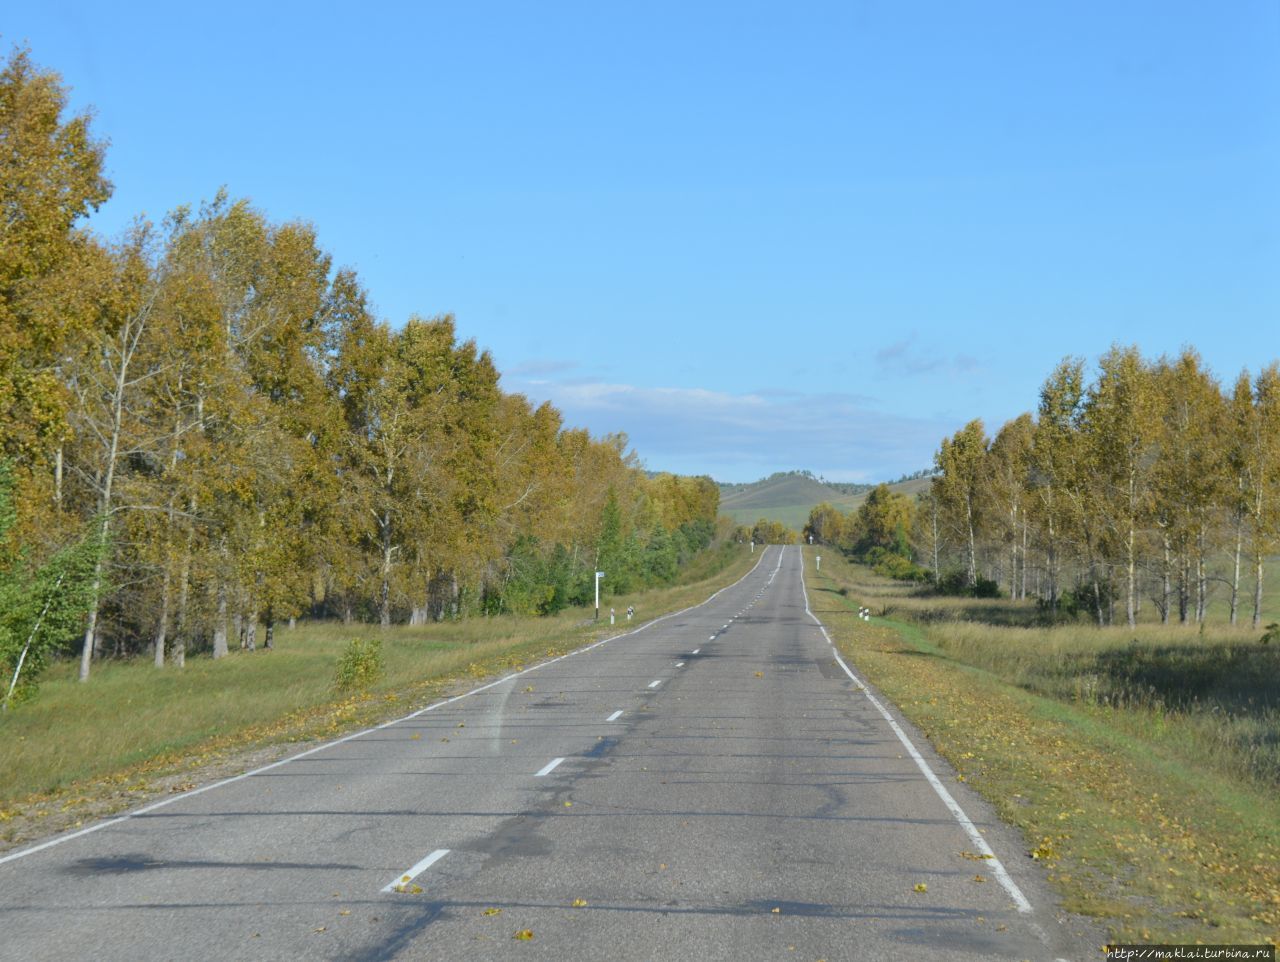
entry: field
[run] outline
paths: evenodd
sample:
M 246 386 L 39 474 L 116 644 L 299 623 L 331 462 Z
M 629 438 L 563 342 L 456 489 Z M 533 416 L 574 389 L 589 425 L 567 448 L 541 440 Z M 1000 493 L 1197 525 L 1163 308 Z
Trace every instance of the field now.
M 1078 625 L 1038 627 L 1034 608 L 1024 603 L 921 597 L 829 552 L 818 575 L 807 567 L 811 604 L 854 663 L 918 725 L 965 780 L 992 801 L 1003 817 L 1025 831 L 1027 856 L 1045 862 L 1067 908 L 1104 919 L 1118 939 L 1140 941 L 1256 942 L 1280 939 L 1280 646 L 1259 644 L 1259 632 L 1211 622 L 1204 630 L 1144 624 L 1134 631 Z M 858 604 L 866 604 L 877 615 L 870 624 L 855 617 Z
M 799 532 L 803 528 L 813 507 L 825 501 L 845 512 L 855 511 L 865 498 L 867 493 L 848 495 L 810 478 L 797 475 L 783 475 L 770 478 L 749 485 L 733 486 L 722 494 L 720 511 L 741 525 L 753 524 L 761 518 L 777 521 Z M 918 492 L 927 489 L 930 482 L 928 478 L 919 478 L 890 485 L 891 489 L 913 497 Z
M 189 657 L 185 669 L 154 669 L 147 659 L 107 661 L 97 666 L 90 684 L 77 683 L 72 661 L 55 665 L 43 680 L 37 697 L 0 717 L 0 840 L 12 843 L 37 833 L 32 822 L 60 815 L 49 823 L 73 824 L 79 810 L 100 814 L 105 796 L 115 798 L 108 810 L 136 803 L 159 778 L 173 775 L 252 747 L 332 735 L 382 718 L 399 716 L 463 683 L 572 649 L 599 637 L 626 631 L 625 617 L 613 628 L 591 624 L 591 609 L 572 609 L 547 618 L 501 616 L 380 631 L 376 626 L 302 622 L 296 629 L 278 632 L 274 651 L 234 652 L 218 662 L 206 656 Z M 712 590 L 743 575 L 757 559 L 735 545 L 725 545 L 691 562 L 681 585 L 608 600 L 620 612 L 634 604 L 639 622 L 702 601 Z M 382 639 L 386 675 L 363 696 L 343 696 L 334 691 L 335 668 L 349 639 Z

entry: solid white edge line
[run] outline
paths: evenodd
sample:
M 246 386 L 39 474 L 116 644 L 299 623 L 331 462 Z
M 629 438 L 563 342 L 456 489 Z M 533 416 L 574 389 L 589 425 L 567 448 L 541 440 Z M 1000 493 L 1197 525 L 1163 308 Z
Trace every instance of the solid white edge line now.
M 557 757 L 550 762 L 537 772 L 534 777 L 542 777 L 547 775 L 562 763 L 565 761 L 565 757 Z
M 859 678 L 844 661 L 822 622 L 814 615 L 809 606 L 802 563 L 801 578 L 806 612 L 818 626 L 830 646 L 839 665 L 886 721 L 905 747 L 931 786 L 981 854 L 989 856 L 986 860 L 1004 889 L 1010 896 L 1020 913 L 1032 913 L 1033 907 L 1009 874 L 989 844 L 924 759 L 904 731 L 886 708 L 870 691 L 866 683 Z
M 380 890 L 385 893 L 394 892 L 398 886 L 407 884 L 437 861 L 449 853 L 449 849 L 437 849 Z
M 615 721 L 618 718 L 623 714 L 623 710 L 617 710 L 607 718 L 606 721 L 609 722 Z
M 661 683 L 661 680 L 655 680 L 650 683 L 647 687 L 651 689 L 658 687 Z
M 759 568 L 767 555 L 767 550 L 751 569 L 736 581 L 719 589 L 703 601 L 652 620 L 629 632 L 609 637 L 508 675 L 458 695 L 429 705 L 403 716 L 313 747 L 296 754 L 250 771 L 159 800 L 127 813 L 86 827 L 65 835 L 59 835 L 32 846 L 0 857 L 0 865 L 22 858 L 173 804 L 177 802 L 269 771 L 329 748 L 407 721 L 575 655 L 592 650 L 610 642 L 635 635 L 655 625 L 708 604 L 719 595 L 746 580 Z

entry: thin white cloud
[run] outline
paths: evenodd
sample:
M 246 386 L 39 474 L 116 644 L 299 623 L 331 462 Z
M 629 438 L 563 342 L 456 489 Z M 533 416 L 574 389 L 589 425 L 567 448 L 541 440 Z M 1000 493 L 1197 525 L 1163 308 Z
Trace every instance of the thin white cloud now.
M 953 356 L 933 353 L 916 346 L 917 334 L 914 332 L 878 350 L 874 356 L 878 373 L 882 376 L 893 377 L 917 377 L 936 374 L 965 375 L 980 373 L 984 368 L 982 362 L 973 356 L 961 353 Z
M 574 380 L 511 384 L 540 400 L 551 400 L 564 412 L 567 424 L 585 426 L 597 433 L 625 432 L 646 464 L 654 469 L 710 474 L 724 480 L 750 480 L 779 469 L 809 468 L 835 480 L 885 479 L 929 465 L 940 438 L 956 428 L 948 420 L 895 416 L 875 409 L 864 396 L 839 393 L 812 394 L 764 389 L 738 394 L 700 388 L 639 386 L 621 382 Z

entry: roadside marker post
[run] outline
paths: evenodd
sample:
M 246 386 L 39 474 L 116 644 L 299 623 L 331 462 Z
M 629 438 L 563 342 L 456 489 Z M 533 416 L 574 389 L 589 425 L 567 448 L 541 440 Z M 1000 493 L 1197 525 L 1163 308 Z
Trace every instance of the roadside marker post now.
M 598 623 L 600 615 L 600 598 L 599 594 L 600 588 L 600 580 L 605 576 L 605 572 L 596 570 L 595 575 L 595 619 Z

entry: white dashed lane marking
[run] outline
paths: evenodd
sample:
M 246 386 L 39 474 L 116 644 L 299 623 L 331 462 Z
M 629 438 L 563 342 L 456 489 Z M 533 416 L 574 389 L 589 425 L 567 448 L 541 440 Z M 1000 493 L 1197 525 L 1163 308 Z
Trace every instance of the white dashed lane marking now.
M 419 875 L 440 859 L 449 853 L 449 849 L 437 849 L 381 889 L 382 892 L 393 892 L 410 883 Z
M 547 775 L 553 771 L 558 766 L 565 761 L 565 757 L 559 757 L 554 759 L 535 774 L 535 777 L 542 777 Z

